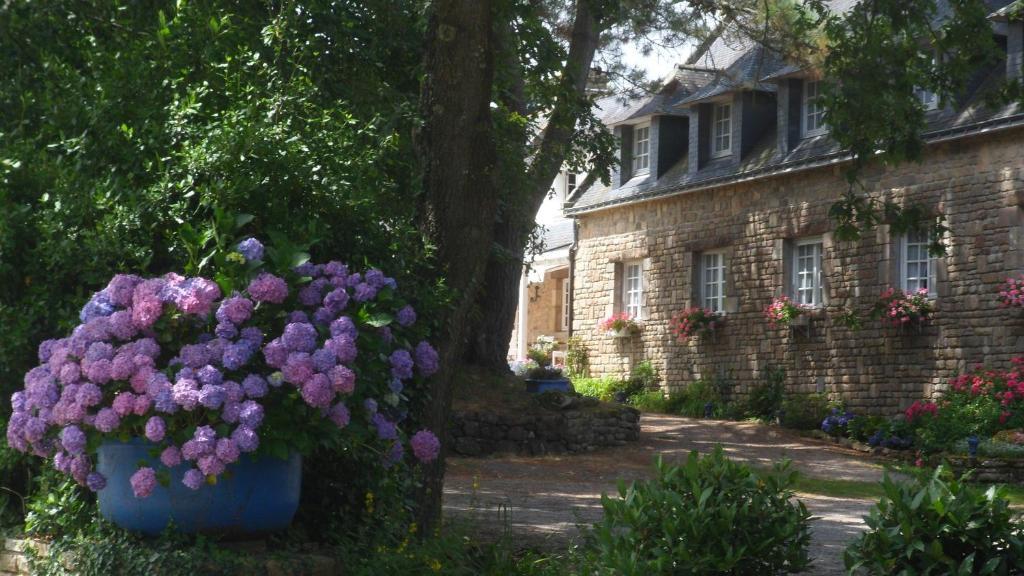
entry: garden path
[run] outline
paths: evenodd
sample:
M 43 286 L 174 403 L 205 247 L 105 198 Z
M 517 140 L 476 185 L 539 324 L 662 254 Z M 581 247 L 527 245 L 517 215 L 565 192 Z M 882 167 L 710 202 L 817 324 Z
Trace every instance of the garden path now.
M 563 548 L 578 535 L 577 525 L 593 523 L 601 517 L 600 494 L 615 492 L 617 479 L 630 480 L 649 476 L 654 455 L 660 454 L 668 461 L 683 460 L 692 449 L 705 453 L 720 443 L 729 457 L 763 468 L 787 457 L 804 476 L 836 480 L 879 481 L 884 468 L 862 455 L 817 440 L 801 437 L 781 429 L 748 422 L 713 421 L 644 413 L 639 442 L 586 454 L 534 457 L 506 455 L 494 458 L 451 458 L 446 478 L 445 508 L 449 518 L 470 522 L 474 531 L 487 530 L 492 537 L 506 534 L 519 543 L 540 548 Z M 864 528 L 863 520 L 874 500 L 799 494 L 814 517 L 811 553 L 815 560 L 814 575 L 842 574 L 842 548 Z

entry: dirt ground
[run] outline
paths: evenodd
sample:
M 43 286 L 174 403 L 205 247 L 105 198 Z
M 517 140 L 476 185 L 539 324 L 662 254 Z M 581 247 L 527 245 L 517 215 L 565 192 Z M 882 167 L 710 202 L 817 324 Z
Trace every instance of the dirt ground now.
M 490 458 L 450 458 L 445 490 L 445 508 L 448 518 L 470 521 L 473 527 L 493 537 L 507 535 L 526 546 L 555 549 L 564 547 L 579 536 L 579 526 L 596 522 L 601 516 L 600 494 L 615 492 L 617 481 L 648 477 L 654 457 L 659 454 L 668 461 L 684 460 L 691 450 L 707 452 L 719 443 L 731 458 L 764 467 L 787 457 L 803 475 L 827 479 L 879 481 L 884 469 L 861 454 L 838 448 L 831 444 L 801 437 L 776 428 L 752 423 L 701 420 L 644 413 L 640 441 L 627 445 L 586 454 L 534 457 L 507 455 Z M 810 574 L 825 575 L 842 574 L 842 548 L 865 528 L 862 520 L 874 501 L 802 494 L 798 495 L 815 517 L 812 522 L 812 556 L 816 563 Z

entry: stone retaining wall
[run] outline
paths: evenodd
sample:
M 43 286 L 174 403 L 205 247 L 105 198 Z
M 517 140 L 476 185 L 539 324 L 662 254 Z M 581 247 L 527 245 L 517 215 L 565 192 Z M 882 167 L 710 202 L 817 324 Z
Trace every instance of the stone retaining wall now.
M 0 576 L 13 576 L 30 575 L 27 559 L 24 552 L 26 546 L 30 545 L 30 541 L 10 538 L 3 538 L 3 548 L 0 552 Z M 45 545 L 36 543 L 35 542 L 34 546 L 38 547 L 43 546 L 39 553 L 45 553 Z
M 540 409 L 518 413 L 500 413 L 490 410 L 455 411 L 450 428 L 450 443 L 455 453 L 466 456 L 481 456 L 499 452 L 535 455 L 554 453 L 570 453 L 590 451 L 605 446 L 618 446 L 638 439 L 640 430 L 640 413 L 632 407 L 605 404 L 561 410 Z

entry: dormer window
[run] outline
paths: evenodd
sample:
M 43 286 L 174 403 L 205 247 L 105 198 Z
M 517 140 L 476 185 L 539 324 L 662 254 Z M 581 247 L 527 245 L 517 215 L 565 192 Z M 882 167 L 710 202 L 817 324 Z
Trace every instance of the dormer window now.
M 648 172 L 650 165 L 650 125 L 646 124 L 635 127 L 634 132 L 632 167 L 632 172 L 634 175 Z
M 566 192 L 565 197 L 568 198 L 575 191 L 577 184 L 577 174 L 573 172 L 566 172 Z
M 921 102 L 924 109 L 928 111 L 937 109 L 938 105 L 938 96 L 936 93 L 923 88 L 918 88 L 914 90 L 916 98 Z
M 824 122 L 824 108 L 820 92 L 820 81 L 806 81 L 804 87 L 804 94 L 802 110 L 802 134 L 805 136 L 817 136 L 827 131 Z
M 713 123 L 712 146 L 712 157 L 721 157 L 731 155 L 731 128 L 732 106 L 728 103 L 718 103 L 714 105 Z

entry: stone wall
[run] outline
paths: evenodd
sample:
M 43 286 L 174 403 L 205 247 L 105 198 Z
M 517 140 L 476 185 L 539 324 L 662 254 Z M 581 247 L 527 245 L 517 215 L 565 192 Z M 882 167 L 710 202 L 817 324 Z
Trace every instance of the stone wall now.
M 30 573 L 27 559 L 24 552 L 26 547 L 30 545 L 41 546 L 46 546 L 39 544 L 34 544 L 29 541 L 9 538 L 3 538 L 3 547 L 0 551 L 0 576 L 14 576 L 29 575 Z M 41 549 L 39 553 L 45 553 L 45 549 Z
M 890 169 L 877 166 L 862 173 L 862 183 L 872 198 L 905 204 L 915 202 L 946 215 L 948 255 L 939 261 L 935 322 L 920 331 L 902 332 L 869 319 L 855 332 L 835 318 L 845 310 L 855 310 L 864 317 L 884 288 L 897 284 L 894 237 L 884 225 L 855 242 L 834 241 L 828 208 L 847 189 L 839 165 L 686 193 L 581 215 L 574 296 L 574 334 L 585 338 L 591 350 L 590 365 L 594 375 L 625 375 L 638 361 L 652 360 L 669 390 L 698 378 L 725 378 L 739 397 L 761 380 L 766 365 L 786 368 L 788 391 L 825 392 L 860 412 L 891 413 L 922 397 L 933 397 L 949 378 L 976 361 L 1002 365 L 1024 350 L 1024 314 L 999 308 L 996 289 L 1006 276 L 1022 269 L 1020 242 L 1024 196 L 1024 131 L 1019 128 L 930 146 L 923 162 Z M 783 292 L 786 240 L 823 235 L 823 278 L 825 307 L 815 312 L 809 330 L 772 329 L 762 313 L 773 297 Z M 695 259 L 702 250 L 727 250 L 727 325 L 714 337 L 678 343 L 669 332 L 669 318 L 678 311 L 695 303 Z M 616 281 L 623 260 L 645 259 L 645 318 L 642 334 L 630 340 L 616 340 L 598 331 L 598 322 L 615 310 Z
M 591 405 L 587 404 L 562 410 L 537 409 L 512 413 L 501 413 L 488 409 L 455 411 L 449 430 L 449 441 L 455 453 L 466 456 L 481 456 L 501 452 L 535 455 L 584 452 L 607 446 L 617 446 L 639 439 L 639 412 L 632 407 L 608 404 Z

